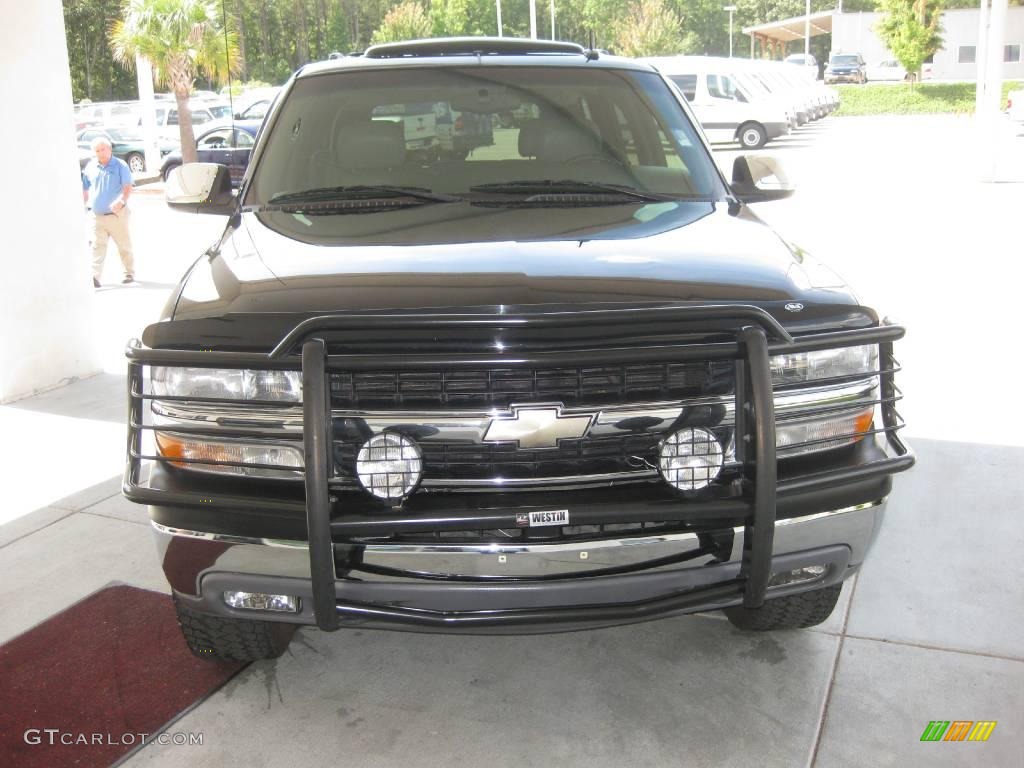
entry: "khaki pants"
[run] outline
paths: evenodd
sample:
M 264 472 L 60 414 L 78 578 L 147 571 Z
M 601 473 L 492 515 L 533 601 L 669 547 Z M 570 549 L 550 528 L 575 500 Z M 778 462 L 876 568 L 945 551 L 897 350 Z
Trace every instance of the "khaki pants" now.
M 93 219 L 93 231 L 92 235 L 93 255 L 92 265 L 93 275 L 97 280 L 101 277 L 107 250 L 108 239 L 112 238 L 116 244 L 125 275 L 134 275 L 134 264 L 132 246 L 129 228 L 130 222 L 130 210 L 126 207 L 113 214 L 94 214 Z

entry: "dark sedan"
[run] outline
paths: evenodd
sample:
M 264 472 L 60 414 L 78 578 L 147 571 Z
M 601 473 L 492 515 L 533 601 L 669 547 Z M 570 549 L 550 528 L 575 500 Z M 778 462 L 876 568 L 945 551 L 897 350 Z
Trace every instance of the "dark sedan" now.
M 246 170 L 253 145 L 262 120 L 251 120 L 213 126 L 207 129 L 197 137 L 197 158 L 199 162 L 223 164 L 229 168 L 232 186 L 239 186 Z M 172 152 L 164 160 L 160 170 L 165 181 L 173 169 L 183 164 L 180 148 Z
M 117 128 L 109 128 L 91 127 L 80 131 L 76 137 L 78 147 L 83 150 L 91 151 L 91 142 L 98 137 L 106 137 L 111 143 L 113 155 L 126 162 L 133 174 L 143 173 L 145 169 L 145 157 L 144 140 L 140 134 Z M 159 146 L 160 153 L 162 158 L 178 148 L 178 143 L 161 140 Z

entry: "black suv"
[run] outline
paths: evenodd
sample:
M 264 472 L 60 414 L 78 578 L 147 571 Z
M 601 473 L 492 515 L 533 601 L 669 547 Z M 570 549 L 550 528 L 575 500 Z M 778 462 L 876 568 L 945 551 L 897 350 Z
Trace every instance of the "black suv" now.
M 148 506 L 185 637 L 196 654 L 246 660 L 280 655 L 297 625 L 491 632 L 574 630 L 717 608 L 746 629 L 806 627 L 825 620 L 877 534 L 894 475 L 914 462 L 900 438 L 892 345 L 905 331 L 861 304 L 838 277 L 765 226 L 747 205 L 789 195 L 781 168 L 767 157 L 741 157 L 726 181 L 679 92 L 647 65 L 569 44 L 507 39 L 454 39 L 375 46 L 362 55 L 306 66 L 287 83 L 261 130 L 240 192 L 233 196 L 227 168 L 210 164 L 186 165 L 172 173 L 167 192 L 172 207 L 228 216 L 222 238 L 197 260 L 174 292 L 161 319 L 129 346 L 130 435 L 124 495 Z M 427 102 L 490 125 L 490 142 L 456 154 L 412 152 L 401 123 L 380 114 Z
M 858 53 L 850 54 L 832 54 L 824 71 L 823 77 L 826 84 L 849 82 L 863 84 L 868 82 L 866 64 L 862 56 Z

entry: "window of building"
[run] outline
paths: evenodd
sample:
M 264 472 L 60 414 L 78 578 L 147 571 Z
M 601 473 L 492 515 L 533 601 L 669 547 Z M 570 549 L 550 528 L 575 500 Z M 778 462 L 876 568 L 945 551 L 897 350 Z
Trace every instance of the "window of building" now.
M 1021 61 L 1021 44 L 1009 44 L 1004 46 L 1004 62 L 1011 63 L 1017 63 Z
M 976 46 L 970 45 L 972 46 L 959 46 L 958 53 L 958 63 L 963 64 L 971 64 L 975 63 L 976 57 Z

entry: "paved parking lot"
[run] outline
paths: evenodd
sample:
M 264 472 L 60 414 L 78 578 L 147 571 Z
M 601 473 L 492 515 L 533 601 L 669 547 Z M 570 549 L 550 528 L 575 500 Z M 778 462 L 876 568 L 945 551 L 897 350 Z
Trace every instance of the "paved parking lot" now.
M 791 200 L 759 206 L 762 217 L 852 281 L 868 302 L 897 316 L 911 330 L 899 348 L 909 438 L 920 459 L 914 472 L 897 478 L 885 526 L 859 578 L 846 584 L 840 607 L 827 623 L 813 630 L 745 635 L 714 614 L 611 629 L 537 637 L 454 637 L 361 631 L 324 634 L 303 629 L 282 660 L 251 665 L 176 723 L 175 730 L 204 732 L 204 747 L 150 746 L 128 759 L 128 765 L 321 764 L 372 766 L 494 765 L 499 766 L 712 766 L 1019 765 L 1024 748 L 1024 570 L 1020 516 L 1024 487 L 1024 418 L 1015 403 L 1021 368 L 1012 335 L 1020 292 L 1024 184 L 983 185 L 976 182 L 965 117 L 829 118 L 769 147 L 785 160 L 801 190 Z M 168 212 L 158 196 L 142 193 L 134 200 L 139 284 L 96 292 L 105 373 L 0 409 L 9 502 L 0 513 L 0 643 L 5 641 L 113 580 L 165 592 L 144 513 L 117 495 L 124 443 L 123 342 L 158 314 L 171 284 L 218 232 L 217 220 Z M 987 743 L 921 743 L 924 726 L 933 720 L 998 720 Z M 1024 137 L 1005 162 L 1022 162 Z M 718 155 L 727 168 L 734 150 Z

